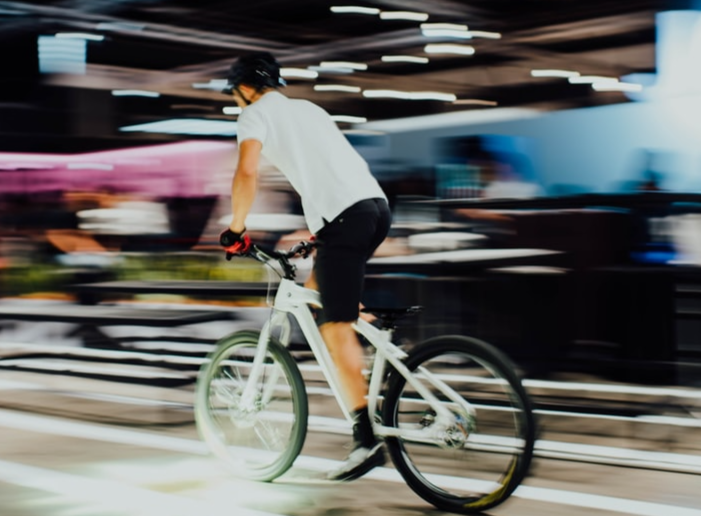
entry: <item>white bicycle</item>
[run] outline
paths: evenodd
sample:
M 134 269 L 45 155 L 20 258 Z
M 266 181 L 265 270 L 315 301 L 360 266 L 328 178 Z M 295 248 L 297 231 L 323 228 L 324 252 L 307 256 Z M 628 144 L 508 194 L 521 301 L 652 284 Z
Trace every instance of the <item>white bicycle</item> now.
M 508 358 L 488 343 L 464 336 L 435 337 L 406 351 L 391 342 L 395 320 L 419 310 L 415 307 L 404 309 L 365 309 L 383 321 L 381 329 L 359 318 L 354 328 L 375 348 L 370 370 L 368 412 L 375 415 L 374 433 L 385 442 L 392 461 L 409 486 L 422 498 L 444 511 L 467 514 L 488 510 L 506 500 L 526 475 L 532 458 L 535 436 L 535 425 L 531 402 Z M 310 306 L 321 307 L 318 293 L 295 284 L 295 265 L 289 260 L 297 256 L 307 257 L 314 245 L 303 241 L 288 252 L 269 252 L 253 246 L 247 255 L 275 269 L 281 278 L 270 317 L 261 331 L 240 331 L 221 339 L 200 370 L 196 387 L 195 416 L 200 434 L 213 453 L 232 465 L 237 474 L 268 482 L 287 472 L 301 451 L 307 433 L 308 403 L 305 385 L 299 367 L 287 348 L 292 334 L 290 316 L 295 318 L 350 426 L 352 420 L 330 355 L 321 337 Z

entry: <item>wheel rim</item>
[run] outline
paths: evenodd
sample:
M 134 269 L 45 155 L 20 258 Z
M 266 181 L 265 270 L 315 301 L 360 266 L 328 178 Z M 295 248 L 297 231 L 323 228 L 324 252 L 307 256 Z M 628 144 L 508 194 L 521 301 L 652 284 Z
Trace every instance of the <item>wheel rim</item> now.
M 281 463 L 287 461 L 298 423 L 290 381 L 275 355 L 269 350 L 265 360 L 264 368 L 253 399 L 246 405 L 242 405 L 243 388 L 251 370 L 251 364 L 256 351 L 257 341 L 231 346 L 211 363 L 210 379 L 205 395 L 206 410 L 205 439 L 212 450 L 231 465 L 237 474 L 260 479 L 276 476 Z
M 436 505 L 466 512 L 473 512 L 495 505 L 507 497 L 520 481 L 532 454 L 532 430 L 529 408 L 504 373 L 468 351 L 438 351 L 425 353 L 407 365 L 427 369 L 469 400 L 475 412 L 467 411 L 432 388 L 432 392 L 444 402 L 454 416 L 452 425 L 432 428 L 440 423 L 435 416 L 426 418 L 433 410 L 403 379 L 396 384 L 399 391 L 391 419 L 393 424 L 410 429 L 422 428 L 427 439 L 405 438 L 401 437 L 393 441 L 389 451 L 401 456 L 400 469 L 408 482 L 423 496 Z M 421 368 L 415 372 L 421 378 Z

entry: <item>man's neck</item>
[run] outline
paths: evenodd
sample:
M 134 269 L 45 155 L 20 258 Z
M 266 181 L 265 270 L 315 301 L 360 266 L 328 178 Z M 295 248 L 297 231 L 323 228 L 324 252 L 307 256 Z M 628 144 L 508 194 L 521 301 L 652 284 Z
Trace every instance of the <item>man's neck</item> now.
M 255 103 L 256 102 L 261 99 L 264 95 L 273 91 L 277 91 L 273 88 L 266 88 L 266 89 L 256 92 L 250 99 L 251 104 Z

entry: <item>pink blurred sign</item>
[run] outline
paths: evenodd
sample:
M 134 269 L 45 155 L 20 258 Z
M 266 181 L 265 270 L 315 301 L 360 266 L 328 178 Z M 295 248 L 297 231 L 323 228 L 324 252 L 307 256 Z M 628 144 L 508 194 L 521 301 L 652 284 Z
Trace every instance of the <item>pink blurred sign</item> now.
M 187 141 L 170 144 L 78 154 L 0 153 L 0 193 L 32 193 L 46 191 L 92 191 L 106 189 L 147 194 L 152 196 L 189 197 L 217 194 L 217 178 L 226 177 L 230 178 L 235 166 L 236 145 L 232 143 L 209 141 Z

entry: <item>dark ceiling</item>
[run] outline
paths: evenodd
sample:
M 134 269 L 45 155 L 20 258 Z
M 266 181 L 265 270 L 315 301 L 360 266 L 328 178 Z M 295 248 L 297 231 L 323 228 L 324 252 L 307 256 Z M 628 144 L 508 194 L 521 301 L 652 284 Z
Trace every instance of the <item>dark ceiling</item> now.
M 655 72 L 655 13 L 672 8 L 688 8 L 684 3 L 656 0 L 381 0 L 354 2 L 343 0 L 33 0 L 12 2 L 0 0 L 0 48 L 6 61 L 0 76 L 0 151 L 75 152 L 176 140 L 187 136 L 120 132 L 119 127 L 173 118 L 236 119 L 221 112 L 233 103 L 218 91 L 193 88 L 193 84 L 222 78 L 235 56 L 254 49 L 272 51 L 285 67 L 307 68 L 329 60 L 367 63 L 367 70 L 343 74 L 320 73 L 317 79 L 289 79 L 286 95 L 311 99 L 335 115 L 351 115 L 372 121 L 465 110 L 522 107 L 550 110 L 624 102 L 628 99 L 620 92 L 595 92 L 590 85 L 574 85 L 562 79 L 531 77 L 531 69 L 566 69 L 588 74 L 619 77 L 632 72 Z M 88 41 L 85 74 L 48 74 L 39 72 L 37 38 L 63 32 L 80 32 L 104 36 L 103 41 Z M 330 6 L 358 5 L 386 12 L 405 11 L 428 13 L 428 23 L 466 24 L 470 31 L 500 32 L 501 38 L 476 37 L 464 42 L 451 37 L 427 38 L 420 29 L 421 21 L 386 20 L 375 14 L 339 14 L 331 11 Z M 366 90 L 389 89 L 410 92 L 442 92 L 454 94 L 459 102 L 365 98 L 361 92 L 315 92 L 314 85 L 342 84 Z M 474 56 L 425 54 L 426 43 L 460 43 L 474 46 Z M 405 55 L 431 58 L 427 64 L 382 62 L 382 55 Z M 161 93 L 159 98 L 112 96 L 113 89 L 138 89 Z M 489 101 L 489 105 L 466 103 L 470 99 Z

